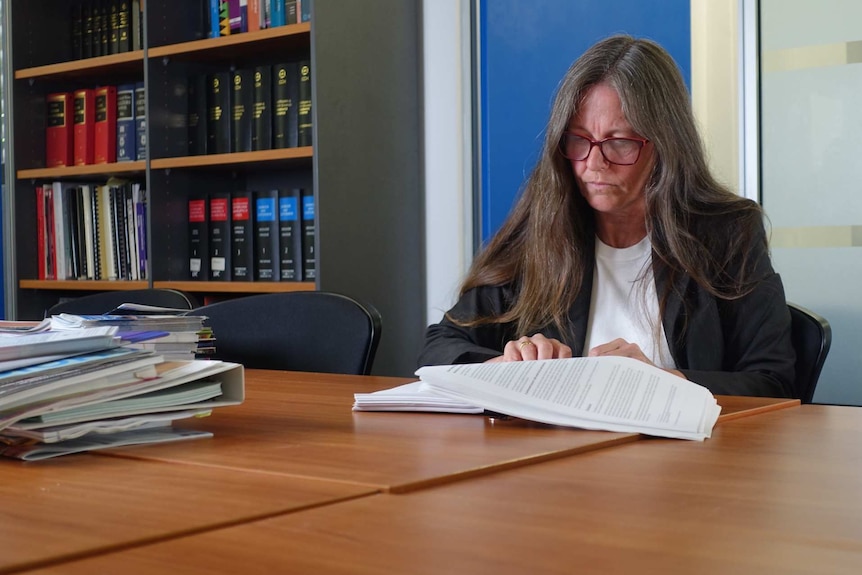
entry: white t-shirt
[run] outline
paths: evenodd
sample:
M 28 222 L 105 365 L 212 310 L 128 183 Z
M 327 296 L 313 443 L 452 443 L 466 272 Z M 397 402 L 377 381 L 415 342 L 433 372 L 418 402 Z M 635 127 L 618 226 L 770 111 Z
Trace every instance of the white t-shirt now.
M 591 348 L 619 338 L 638 345 L 646 356 L 658 366 L 667 369 L 675 369 L 676 365 L 672 358 L 663 327 L 659 317 L 658 299 L 651 267 L 651 245 L 648 236 L 632 247 L 619 249 L 608 246 L 597 237 L 595 247 L 595 267 L 588 324 L 584 352 L 585 357 Z

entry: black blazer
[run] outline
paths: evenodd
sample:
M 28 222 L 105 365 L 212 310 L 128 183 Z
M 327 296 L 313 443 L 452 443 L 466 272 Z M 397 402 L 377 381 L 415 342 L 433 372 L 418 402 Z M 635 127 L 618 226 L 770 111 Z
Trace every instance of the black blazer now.
M 736 300 L 721 300 L 710 295 L 687 276 L 679 281 L 668 302 L 662 319 L 670 350 L 677 367 L 689 379 L 707 388 L 714 394 L 780 397 L 792 397 L 795 356 L 790 337 L 791 321 L 780 276 L 772 269 L 765 243 L 756 255 L 758 271 L 764 278 L 750 294 Z M 516 333 L 514 324 L 490 324 L 469 328 L 459 326 L 445 317 L 441 322 L 427 327 L 425 345 L 419 357 L 419 365 L 433 365 L 483 362 L 500 355 L 506 342 L 527 334 Z M 480 287 L 465 293 L 448 313 L 455 318 L 472 318 L 500 314 L 512 304 L 514 291 L 512 285 Z M 574 356 L 583 356 L 592 287 L 592 266 L 588 265 L 589 272 L 569 313 L 570 331 L 562 335 L 552 324 L 535 331 L 564 342 L 571 347 Z M 657 292 L 663 293 L 663 280 L 656 278 Z

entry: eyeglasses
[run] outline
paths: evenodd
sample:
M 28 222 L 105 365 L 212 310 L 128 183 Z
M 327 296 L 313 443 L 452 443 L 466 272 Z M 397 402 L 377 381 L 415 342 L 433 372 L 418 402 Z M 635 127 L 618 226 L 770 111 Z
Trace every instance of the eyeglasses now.
M 561 153 L 570 160 L 577 161 L 583 161 L 587 159 L 594 146 L 598 146 L 605 160 L 609 163 L 619 165 L 633 165 L 638 161 L 642 148 L 649 140 L 641 138 L 624 138 L 612 137 L 597 141 L 569 132 L 565 132 L 560 144 Z

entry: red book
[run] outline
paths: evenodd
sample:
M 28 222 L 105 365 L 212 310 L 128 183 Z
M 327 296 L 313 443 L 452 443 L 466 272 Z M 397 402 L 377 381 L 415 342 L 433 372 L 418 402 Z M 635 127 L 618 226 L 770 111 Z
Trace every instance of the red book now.
M 93 164 L 95 148 L 94 144 L 95 122 L 95 98 L 94 91 L 90 89 L 83 89 L 74 91 L 74 165 L 84 165 Z
M 116 145 L 117 93 L 116 86 L 106 86 L 95 89 L 95 127 L 94 131 L 95 149 L 94 164 L 111 163 L 116 163 Z
M 47 96 L 47 104 L 48 108 L 46 134 L 46 167 L 52 167 L 73 166 L 73 138 L 72 121 L 73 117 L 72 106 L 72 93 L 52 93 Z

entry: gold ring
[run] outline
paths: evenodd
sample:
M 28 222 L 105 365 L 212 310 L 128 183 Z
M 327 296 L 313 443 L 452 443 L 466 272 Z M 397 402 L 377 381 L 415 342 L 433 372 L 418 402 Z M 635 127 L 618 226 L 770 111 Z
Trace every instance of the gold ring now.
M 522 348 L 523 348 L 529 345 L 534 345 L 532 341 L 528 340 L 524 340 L 519 343 L 519 347 Z

